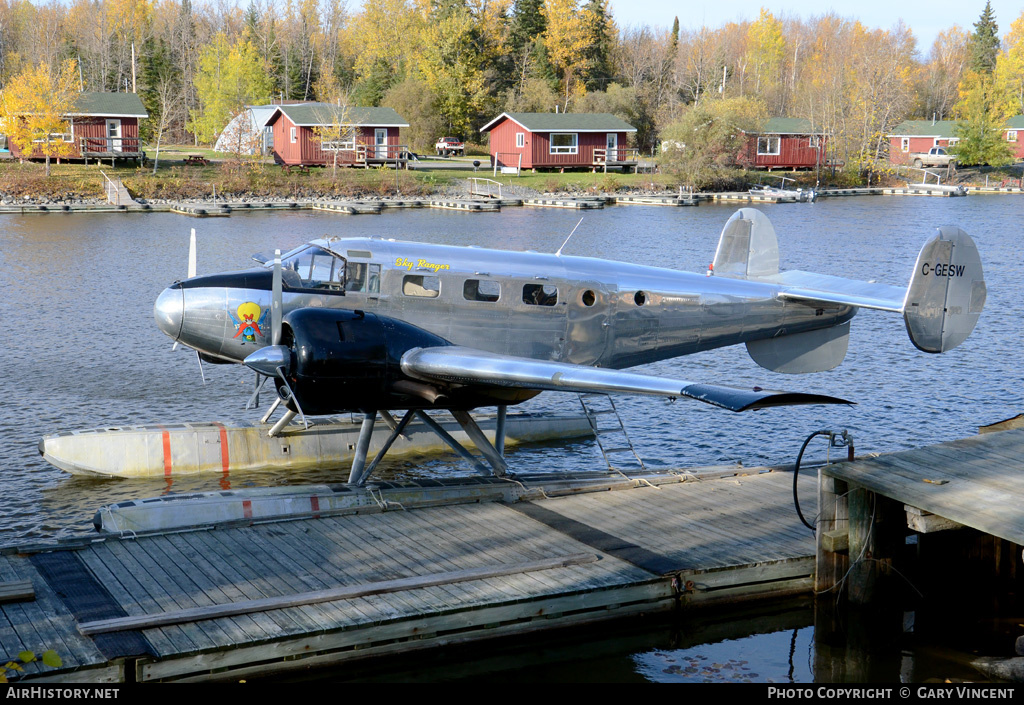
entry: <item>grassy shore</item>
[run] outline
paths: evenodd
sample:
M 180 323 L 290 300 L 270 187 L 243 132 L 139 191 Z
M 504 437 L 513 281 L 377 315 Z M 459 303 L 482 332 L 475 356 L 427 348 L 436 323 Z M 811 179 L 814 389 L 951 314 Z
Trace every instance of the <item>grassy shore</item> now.
M 421 158 L 410 170 L 331 168 L 313 168 L 306 173 L 286 172 L 267 158 L 232 158 L 206 148 L 176 145 L 161 148 L 157 172 L 153 173 L 152 162 L 140 167 L 129 162 L 93 164 L 71 163 L 51 164 L 49 177 L 42 163 L 0 162 L 0 201 L 40 200 L 75 202 L 103 200 L 105 176 L 122 181 L 135 198 L 156 201 L 262 198 L 297 199 L 333 198 L 346 199 L 401 196 L 421 197 L 465 191 L 465 180 L 472 177 L 494 179 L 503 185 L 504 192 L 579 195 L 610 195 L 628 193 L 677 193 L 681 187 L 679 179 L 665 174 L 575 171 L 493 175 L 486 156 L 476 155 L 453 159 Z M 723 191 L 744 190 L 756 183 L 778 183 L 779 173 L 726 171 L 707 190 Z M 995 169 L 960 170 L 953 182 L 978 185 L 1018 182 L 1022 171 L 1018 166 Z M 785 173 L 787 178 L 795 178 L 797 186 L 815 186 L 816 175 L 812 172 Z M 894 173 L 874 177 L 872 185 L 905 183 L 907 176 Z M 210 160 L 206 165 L 188 164 L 185 159 L 194 154 Z M 858 185 L 841 176 L 835 185 L 848 186 Z

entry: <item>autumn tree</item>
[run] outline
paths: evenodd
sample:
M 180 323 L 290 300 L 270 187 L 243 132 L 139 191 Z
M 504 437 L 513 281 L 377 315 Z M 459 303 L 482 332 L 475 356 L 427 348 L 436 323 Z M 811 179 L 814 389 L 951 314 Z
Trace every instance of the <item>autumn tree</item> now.
M 240 39 L 233 44 L 229 43 L 225 34 L 221 33 L 201 52 L 198 72 L 195 81 L 199 102 L 199 108 L 190 112 L 189 128 L 201 142 L 212 142 L 233 116 L 239 114 L 244 108 L 269 95 L 272 85 L 264 64 L 252 44 Z
M 44 63 L 26 70 L 11 80 L 0 93 L 0 129 L 25 156 L 45 156 L 46 176 L 50 176 L 50 160 L 54 157 L 68 156 L 74 152 L 74 146 L 70 136 L 70 127 L 67 115 L 71 112 L 78 93 L 77 63 L 73 60 L 66 60 L 56 72 Z
M 958 25 L 947 30 L 940 32 L 932 45 L 927 62 L 921 69 L 917 89 L 919 106 L 915 112 L 926 117 L 934 117 L 940 120 L 946 119 L 959 97 L 958 87 L 969 59 L 968 36 Z
M 487 92 L 476 49 L 474 26 L 469 9 L 461 2 L 453 1 L 433 12 L 423 31 L 423 46 L 417 58 L 418 76 L 436 97 L 436 106 L 451 131 L 462 136 L 469 133 L 471 122 L 481 108 Z
M 954 133 L 959 140 L 954 149 L 959 163 L 966 165 L 987 164 L 995 166 L 1012 163 L 1013 159 L 1011 144 L 1002 138 L 1007 119 L 1012 115 L 1013 100 L 991 74 L 971 70 L 966 73 L 960 87 L 960 99 L 955 108 L 958 118 Z
M 586 62 L 585 49 L 590 38 L 577 0 L 544 0 L 543 12 L 545 21 L 544 43 L 551 63 L 559 75 L 563 99 L 563 109 L 567 109 L 573 95 L 584 91 L 581 81 L 585 74 Z
M 1019 114 L 1024 113 L 1024 12 L 1018 19 L 1012 23 L 1010 31 L 1004 36 L 1005 50 L 999 55 L 996 66 L 996 80 L 1002 87 L 1008 97 L 1012 96 L 1014 113 Z
M 765 108 L 758 100 L 744 97 L 717 100 L 707 100 L 689 107 L 680 118 L 663 130 L 662 137 L 667 146 L 658 159 L 663 171 L 674 176 L 680 184 L 693 189 L 704 188 L 722 175 L 724 170 L 736 167 L 738 158 L 747 138 L 745 133 L 756 132 L 764 116 Z
M 762 8 L 758 20 L 751 24 L 747 33 L 747 63 L 753 73 L 754 84 L 753 89 L 754 94 L 760 96 L 770 96 L 769 109 L 775 112 L 780 100 L 777 95 L 781 86 L 781 80 L 785 50 L 785 40 L 783 34 L 781 21 L 776 18 L 766 9 Z

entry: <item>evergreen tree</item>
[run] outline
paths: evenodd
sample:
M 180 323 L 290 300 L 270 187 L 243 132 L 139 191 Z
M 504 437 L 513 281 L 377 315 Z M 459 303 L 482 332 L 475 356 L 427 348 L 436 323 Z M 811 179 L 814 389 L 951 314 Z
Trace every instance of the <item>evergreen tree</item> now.
M 611 17 L 607 9 L 607 0 L 589 0 L 583 8 L 583 13 L 590 41 L 583 52 L 585 57 L 584 84 L 587 90 L 606 90 L 614 74 L 612 57 L 616 40 Z
M 140 124 L 140 137 L 147 142 L 152 138 L 152 125 L 160 122 L 162 106 L 159 99 L 158 88 L 164 80 L 178 81 L 179 73 L 174 65 L 171 48 L 166 39 L 149 37 L 145 41 L 142 48 L 141 67 L 141 86 L 139 94 L 150 118 Z
M 971 67 L 975 72 L 990 74 L 994 71 L 1000 46 L 998 35 L 998 26 L 991 8 L 991 4 L 989 0 L 978 21 L 974 24 L 975 30 L 970 39 L 971 59 Z
M 509 29 L 509 43 L 510 53 L 514 55 L 520 55 L 526 47 L 545 31 L 546 27 L 545 18 L 541 11 L 543 0 L 516 0 L 513 11 Z

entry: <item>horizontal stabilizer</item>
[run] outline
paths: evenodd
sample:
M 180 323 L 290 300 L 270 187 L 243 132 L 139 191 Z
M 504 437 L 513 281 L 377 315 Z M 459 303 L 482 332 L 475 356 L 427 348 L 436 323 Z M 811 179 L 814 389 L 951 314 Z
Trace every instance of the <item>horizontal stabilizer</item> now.
M 954 348 L 966 339 L 973 330 L 984 306 L 987 293 L 980 256 L 973 240 L 958 227 L 941 227 L 937 235 L 924 245 L 919 255 L 909 286 L 903 310 L 907 330 L 915 346 L 923 351 L 937 353 Z
M 766 390 L 760 388 L 748 389 L 698 383 L 684 380 L 673 380 L 623 371 L 501 355 L 457 346 L 409 349 L 402 357 L 401 368 L 406 375 L 424 381 L 581 393 L 618 393 L 651 395 L 674 398 L 686 397 L 734 411 L 789 405 L 810 404 L 850 404 L 848 401 L 829 396 Z

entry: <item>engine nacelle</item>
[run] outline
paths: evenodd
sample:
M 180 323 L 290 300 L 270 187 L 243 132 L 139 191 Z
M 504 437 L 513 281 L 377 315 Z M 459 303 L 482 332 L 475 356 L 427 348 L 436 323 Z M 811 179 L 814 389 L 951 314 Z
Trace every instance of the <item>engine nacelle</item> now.
M 400 363 L 402 355 L 411 348 L 446 346 L 451 344 L 442 338 L 415 326 L 395 319 L 359 311 L 302 307 L 284 316 L 281 344 L 290 350 L 287 372 L 289 383 L 304 413 L 315 415 L 362 409 L 429 407 L 442 395 L 440 390 L 408 378 L 401 371 Z M 276 379 L 279 392 L 284 388 L 280 379 Z

